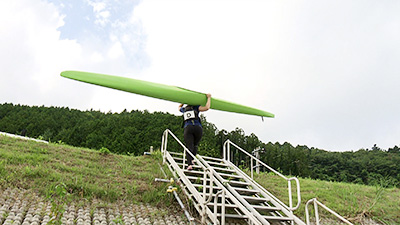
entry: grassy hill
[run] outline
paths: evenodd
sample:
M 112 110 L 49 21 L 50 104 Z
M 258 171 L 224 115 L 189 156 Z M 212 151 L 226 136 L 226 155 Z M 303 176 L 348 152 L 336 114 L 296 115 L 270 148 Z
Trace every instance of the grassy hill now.
M 48 144 L 29 141 L 7 137 L 0 135 L 0 187 L 4 188 L 11 187 L 16 187 L 26 189 L 30 189 L 44 196 L 51 194 L 55 187 L 60 184 L 65 185 L 67 191 L 72 197 L 79 198 L 93 199 L 94 198 L 109 201 L 125 200 L 131 203 L 142 202 L 156 204 L 169 204 L 170 201 L 163 201 L 168 198 L 165 191 L 167 188 L 167 184 L 154 182 L 154 178 L 164 178 L 157 162 L 161 157 L 153 156 L 130 157 L 128 156 L 111 154 L 106 151 L 98 151 L 87 149 L 73 147 L 61 144 Z
M 11 138 L 0 135 L 0 189 L 15 187 L 31 190 L 43 196 L 51 196 L 58 185 L 62 184 L 72 200 L 84 199 L 99 199 L 111 202 L 123 200 L 129 203 L 147 203 L 157 206 L 167 206 L 175 203 L 165 191 L 168 184 L 154 182 L 154 178 L 164 178 L 160 169 L 161 159 L 160 155 L 134 157 L 111 154 L 106 150 L 98 151 L 73 147 L 61 144 L 48 144 Z M 304 207 L 307 200 L 316 197 L 323 203 L 340 214 L 351 219 L 354 223 L 359 224 L 362 217 L 368 217 L 381 224 L 400 224 L 400 190 L 395 188 L 386 188 L 383 180 L 381 185 L 371 186 L 330 182 L 307 179 L 300 179 L 302 201 L 301 208 L 295 213 L 304 220 Z M 271 174 L 265 173 L 256 176 L 256 180 L 287 204 L 287 183 Z M 169 172 L 165 166 L 164 171 Z M 323 209 L 319 212 L 323 215 Z
M 357 184 L 334 182 L 299 178 L 301 190 L 301 197 L 302 201 L 298 210 L 294 213 L 304 220 L 306 202 L 312 198 L 316 198 L 329 208 L 340 214 L 353 223 L 358 224 L 363 224 L 366 220 L 371 219 L 376 222 L 382 224 L 400 224 L 400 189 L 396 188 L 385 188 L 384 180 L 380 185 L 374 186 L 369 186 Z M 286 204 L 288 205 L 288 186 L 287 182 L 276 175 L 271 173 L 263 173 L 259 175 L 255 175 L 255 180 L 276 196 Z M 325 210 L 319 208 L 320 218 L 334 219 Z M 294 205 L 297 199 L 294 181 L 292 184 L 292 193 L 294 193 Z M 313 205 L 309 205 L 309 211 L 313 213 Z

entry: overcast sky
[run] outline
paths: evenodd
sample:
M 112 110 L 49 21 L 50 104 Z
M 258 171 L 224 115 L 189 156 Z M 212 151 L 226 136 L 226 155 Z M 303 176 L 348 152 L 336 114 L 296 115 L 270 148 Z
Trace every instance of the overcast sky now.
M 267 1 L 219 1 L 161 0 L 157 1 L 107 0 L 1 0 L 0 8 L 0 103 L 10 102 L 14 104 L 60 106 L 84 110 L 89 109 L 117 112 L 124 110 L 137 110 L 162 111 L 179 115 L 176 103 L 156 99 L 82 83 L 60 77 L 60 72 L 66 70 L 78 70 L 116 75 L 182 87 L 207 93 L 214 97 L 265 110 L 276 114 L 276 119 L 265 118 L 263 123 L 260 117 L 211 110 L 205 113 L 208 121 L 215 124 L 219 130 L 231 131 L 239 126 L 248 135 L 254 132 L 262 142 L 287 142 L 334 151 L 345 151 L 370 148 L 375 144 L 386 149 L 400 144 L 400 1 L 344 1 L 337 0 L 327 1 Z

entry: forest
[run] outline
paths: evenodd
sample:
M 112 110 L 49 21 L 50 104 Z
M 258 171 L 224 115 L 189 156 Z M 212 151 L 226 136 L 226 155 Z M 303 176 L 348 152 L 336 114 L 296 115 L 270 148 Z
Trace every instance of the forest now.
M 92 110 L 82 111 L 65 107 L 30 106 L 8 103 L 2 103 L 0 107 L 0 131 L 46 140 L 55 143 L 64 143 L 69 145 L 97 149 L 106 148 L 113 153 L 130 155 L 134 156 L 141 155 L 152 146 L 157 150 L 161 145 L 161 137 L 164 130 L 169 129 L 183 141 L 182 117 L 162 112 L 150 113 L 146 111 L 133 110 L 129 112 L 125 110 L 119 113 L 103 112 Z M 294 146 L 287 142 L 283 143 L 273 142 L 264 143 L 254 134 L 246 135 L 244 131 L 240 128 L 230 131 L 220 130 L 213 124 L 209 122 L 202 115 L 203 133 L 203 138 L 199 146 L 199 154 L 219 157 L 222 153 L 223 143 L 228 139 L 250 153 L 255 149 L 259 147 L 263 149 L 259 156 L 265 163 L 286 175 L 331 181 L 355 183 L 370 185 L 382 185 L 386 187 L 395 186 L 400 187 L 400 149 L 397 145 L 388 149 L 382 149 L 375 145 L 368 149 L 360 149 L 356 151 L 332 152 L 303 145 Z M 249 166 L 245 155 L 234 150 L 234 163 L 243 167 Z

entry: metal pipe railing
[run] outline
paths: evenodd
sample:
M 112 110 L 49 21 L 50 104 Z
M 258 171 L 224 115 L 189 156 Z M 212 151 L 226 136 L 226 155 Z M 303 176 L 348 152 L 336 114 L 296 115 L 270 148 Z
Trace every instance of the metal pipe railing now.
M 242 205 L 247 209 L 244 212 L 254 224 L 269 224 L 267 220 L 256 210 L 246 201 L 243 199 L 237 191 L 228 185 L 225 187 L 228 191 L 235 198 L 231 198 L 232 202 L 233 200 L 236 205 Z M 223 183 L 224 179 L 202 158 L 200 156 L 200 159 L 204 165 L 206 165 L 213 173 L 216 179 Z
M 197 159 L 186 147 L 169 129 L 166 129 L 163 134 L 162 137 L 162 142 L 161 151 L 163 154 L 163 162 L 167 161 L 166 160 L 167 152 L 167 145 L 168 135 L 171 135 L 183 149 L 184 150 L 183 155 L 182 170 L 184 169 L 185 163 L 185 157 L 186 153 L 191 154 L 191 155 L 196 163 L 201 166 L 204 172 L 204 174 L 207 174 L 207 168 L 202 165 Z M 198 201 L 201 206 L 202 210 L 202 221 L 206 220 L 205 219 L 206 203 L 205 198 L 206 196 L 203 192 L 203 199 L 199 196 L 197 196 Z M 203 183 L 203 190 L 207 189 L 206 183 Z M 210 186 L 209 189 L 212 189 L 213 182 L 210 182 Z M 214 224 L 217 220 L 217 218 L 212 218 L 213 221 L 214 219 Z
M 183 157 L 183 165 L 182 170 L 184 169 L 185 163 L 185 157 L 186 153 L 191 155 L 196 164 L 199 165 L 204 172 L 203 193 L 203 198 L 198 198 L 203 211 L 202 220 L 203 222 L 205 219 L 205 213 L 207 205 L 211 200 L 214 187 L 214 182 L 221 190 L 225 190 L 224 189 L 223 185 L 216 179 L 214 175 L 215 171 L 210 171 L 210 169 L 204 166 L 186 147 L 169 129 L 166 129 L 163 134 L 162 138 L 162 142 L 161 151 L 164 157 L 166 156 L 167 148 L 167 141 L 168 135 L 171 135 L 184 150 Z M 217 217 L 215 213 L 211 215 L 215 218 L 211 218 L 215 224 L 225 224 L 219 222 Z M 206 178 L 208 174 L 210 178 L 209 186 L 207 185 Z M 206 199 L 206 192 L 207 188 L 210 192 L 209 195 L 209 199 Z M 221 213 L 221 220 L 225 221 L 225 215 Z M 225 202 L 222 202 L 223 208 L 225 211 Z M 225 196 L 223 196 L 223 200 L 225 200 Z M 162 161 L 165 162 L 165 157 Z
M 326 206 L 320 202 L 315 198 L 314 198 L 312 199 L 311 199 L 307 202 L 305 207 L 306 219 L 307 225 L 310 225 L 310 220 L 309 216 L 308 205 L 313 202 L 314 204 L 314 209 L 316 221 L 316 225 L 319 225 L 319 219 L 318 206 L 320 206 L 335 216 L 343 222 L 349 225 L 353 225 L 353 224 Z
M 222 195 L 222 198 L 221 203 L 222 201 L 221 210 L 221 224 L 224 225 L 225 223 L 225 190 L 223 189 L 216 193 L 216 196 L 214 200 L 214 216 L 217 217 L 218 205 L 217 206 L 218 200 L 218 196 L 221 195 Z
M 263 162 L 246 151 L 228 139 L 224 144 L 223 147 L 223 153 L 224 159 L 230 162 L 230 154 L 231 156 L 230 147 L 231 145 L 238 149 L 250 157 L 251 161 L 251 166 L 250 171 L 252 180 L 253 178 L 253 160 L 257 162 L 271 171 L 288 182 L 288 183 L 289 206 L 285 205 L 286 204 L 283 205 L 291 211 L 293 211 L 299 208 L 301 201 L 300 187 L 299 180 L 295 177 L 288 178 L 274 169 Z M 292 190 L 291 185 L 291 181 L 294 180 L 296 184 L 297 196 L 297 203 L 295 207 L 293 207 Z
M 170 134 L 184 150 L 183 157 L 185 157 L 186 152 L 191 155 L 194 160 L 195 160 L 196 164 L 200 166 L 206 175 L 207 174 L 207 170 L 210 177 L 210 183 L 209 190 L 213 190 L 213 183 L 215 183 L 217 187 L 224 191 L 222 197 L 222 203 L 221 220 L 225 221 L 225 195 L 227 195 L 241 210 L 249 219 L 255 225 L 260 225 L 261 223 L 256 218 L 253 213 L 250 212 L 246 207 L 242 206 L 240 202 L 228 191 L 225 191 L 224 185 L 217 179 L 218 173 L 216 173 L 214 169 L 208 166 L 210 165 L 205 166 L 204 162 L 200 162 L 198 158 L 192 154 L 180 140 L 168 129 L 166 129 L 163 134 L 162 138 L 162 142 L 161 151 L 163 153 L 163 157 L 167 156 L 167 138 Z M 208 215 L 213 220 L 214 224 L 225 224 L 219 222 L 215 214 L 215 213 L 210 212 L 213 213 Z M 198 198 L 199 204 L 201 204 L 203 210 L 204 208 L 205 210 L 206 204 L 205 198 Z M 203 184 L 203 190 L 208 187 Z M 182 165 L 185 165 L 185 161 L 183 161 Z M 166 162 L 164 157 L 163 162 Z M 210 197 L 212 193 L 211 191 Z M 205 197 L 204 192 L 203 195 Z

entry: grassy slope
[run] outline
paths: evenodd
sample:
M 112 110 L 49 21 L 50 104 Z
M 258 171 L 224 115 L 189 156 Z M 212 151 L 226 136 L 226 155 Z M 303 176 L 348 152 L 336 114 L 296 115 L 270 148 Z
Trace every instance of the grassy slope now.
M 45 196 L 53 190 L 55 186 L 61 183 L 65 184 L 68 191 L 76 198 L 97 198 L 108 201 L 124 200 L 128 202 L 146 202 L 158 205 L 167 205 L 173 202 L 165 192 L 168 184 L 154 182 L 154 178 L 164 178 L 157 162 L 161 163 L 160 156 L 147 156 L 133 157 L 109 154 L 105 155 L 93 150 L 72 147 L 63 145 L 38 143 L 0 136 L 0 188 L 11 187 L 18 187 L 35 191 Z M 302 203 L 296 214 L 303 219 L 305 202 L 310 199 L 316 197 L 323 203 L 340 214 L 350 218 L 356 219 L 362 215 L 371 216 L 374 220 L 389 224 L 400 224 L 400 190 L 369 186 L 321 181 L 300 178 Z M 288 203 L 287 182 L 273 175 L 268 174 L 255 175 L 256 180 L 284 202 Z M 170 172 L 165 167 L 165 171 Z
M 125 200 L 131 203 L 139 202 L 143 202 L 155 204 L 167 204 L 171 201 L 166 194 L 167 184 L 154 182 L 154 177 L 164 178 L 156 160 L 160 160 L 160 156 L 147 156 L 133 157 L 110 154 L 105 155 L 93 150 L 73 147 L 64 145 L 40 143 L 7 137 L 0 135 L 0 187 L 4 188 L 9 187 L 16 187 L 33 190 L 46 197 L 59 184 L 65 184 L 68 192 L 77 198 L 82 198 L 90 199 L 95 198 L 107 201 Z
M 317 198 L 322 203 L 331 209 L 353 222 L 358 223 L 365 217 L 371 218 L 375 221 L 385 224 L 400 224 L 400 189 L 396 188 L 385 188 L 382 186 L 370 186 L 355 184 L 344 183 L 305 179 L 299 178 L 301 192 L 300 192 L 302 201 L 299 209 L 294 213 L 298 216 L 303 219 L 305 218 L 305 206 L 307 201 L 313 198 Z M 286 181 L 272 173 L 264 173 L 259 175 L 255 174 L 254 176 L 257 182 L 264 186 L 268 190 L 288 205 L 288 185 Z M 295 183 L 292 181 L 292 193 L 296 194 Z M 309 205 L 309 210 L 313 217 L 313 205 Z M 323 209 L 319 209 L 319 213 L 327 215 Z M 294 194 L 294 199 L 297 199 L 297 195 Z M 296 204 L 297 200 L 294 200 L 294 204 Z

